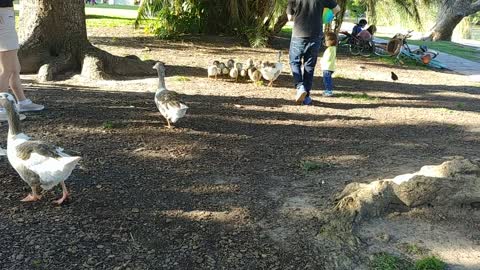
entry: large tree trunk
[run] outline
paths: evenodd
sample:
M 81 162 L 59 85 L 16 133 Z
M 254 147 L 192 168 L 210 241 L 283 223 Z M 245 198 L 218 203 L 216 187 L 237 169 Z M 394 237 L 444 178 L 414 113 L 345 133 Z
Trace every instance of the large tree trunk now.
M 129 75 L 134 76 L 156 75 L 150 62 L 143 62 L 135 56 L 125 58 L 114 56 L 91 45 L 87 38 L 84 0 L 21 0 L 19 36 L 21 43 L 19 55 L 23 73 L 37 73 L 40 81 L 53 80 L 57 74 L 73 71 L 81 72 L 82 76 L 92 79 L 102 79 Z
M 435 24 L 432 29 L 430 37 L 433 41 L 442 40 L 446 40 L 450 41 L 452 37 L 453 32 L 455 28 L 461 20 L 465 17 L 480 11 L 480 0 L 473 2 L 473 4 L 471 0 L 443 0 L 438 13 L 437 20 Z

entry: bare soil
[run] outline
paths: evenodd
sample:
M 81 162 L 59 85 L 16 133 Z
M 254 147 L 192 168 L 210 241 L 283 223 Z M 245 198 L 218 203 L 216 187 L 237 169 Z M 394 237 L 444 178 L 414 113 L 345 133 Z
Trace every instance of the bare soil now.
M 157 78 L 126 78 L 114 81 L 89 81 L 71 73 L 61 81 L 45 84 L 36 83 L 34 75 L 24 75 L 29 97 L 47 107 L 42 113 L 29 113 L 22 123 L 27 134 L 80 153 L 83 159 L 67 183 L 73 197 L 63 207 L 55 207 L 50 203 L 61 191 L 47 192 L 42 202 L 26 204 L 18 202 L 29 190 L 4 158 L 0 158 L 0 264 L 2 269 L 368 269 L 372 253 L 384 251 L 411 258 L 420 257 L 401 247 L 415 244 L 440 257 L 454 269 L 480 269 L 480 218 L 478 209 L 464 209 L 454 216 L 434 216 L 426 209 L 394 214 L 365 223 L 360 232 L 362 247 L 334 241 L 320 234 L 322 213 L 333 206 L 333 196 L 351 182 L 369 182 L 415 171 L 424 165 L 441 163 L 449 156 L 478 157 L 480 152 L 480 88 L 459 75 L 413 67 L 392 66 L 373 59 L 340 54 L 334 83 L 336 97 L 321 97 L 322 83 L 319 69 L 315 79 L 314 106 L 296 106 L 288 62 L 288 40 L 279 38 L 271 49 L 251 49 L 231 37 L 187 37 L 179 41 L 160 41 L 127 28 L 89 29 L 90 40 L 97 46 L 117 55 L 136 55 L 143 59 L 156 59 L 167 64 L 167 88 L 182 93 L 190 109 L 174 130 L 167 129 L 153 102 Z M 278 49 L 284 50 L 284 71 L 272 88 L 224 79 L 206 79 L 206 66 L 214 60 L 245 59 L 274 60 Z M 301 161 L 315 162 L 315 170 L 306 170 Z M 389 79 L 392 70 L 401 78 L 395 83 Z M 6 139 L 6 125 L 0 131 Z

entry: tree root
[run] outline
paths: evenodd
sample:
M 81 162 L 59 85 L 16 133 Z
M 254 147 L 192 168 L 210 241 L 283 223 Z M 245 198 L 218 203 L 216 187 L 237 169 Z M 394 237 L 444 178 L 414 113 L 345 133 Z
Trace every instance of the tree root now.
M 124 77 L 129 76 L 152 76 L 156 74 L 156 71 L 152 68 L 155 62 L 154 60 L 143 61 L 134 55 L 123 57 L 115 56 L 105 51 L 99 49 L 92 46 L 84 55 L 81 73 L 83 77 L 90 79 L 107 79 Z
M 38 71 L 37 76 L 37 80 L 40 82 L 52 81 L 53 80 L 55 75 L 58 74 L 63 73 L 68 70 L 72 70 L 74 68 L 74 64 L 71 56 L 67 56 L 61 55 L 59 56 L 54 58 L 48 63 L 42 65 Z
M 19 51 L 19 55 L 22 67 L 22 72 L 27 73 L 33 73 L 38 72 L 38 80 L 42 82 L 54 80 L 57 76 L 70 71 L 81 71 L 81 76 L 91 80 L 106 79 L 118 79 L 130 76 L 152 76 L 156 75 L 156 71 L 152 68 L 155 62 L 154 60 L 143 61 L 135 56 L 119 57 L 97 48 L 88 43 L 83 49 L 79 49 L 75 51 L 70 50 L 68 54 L 52 55 L 47 49 L 39 47 L 34 48 L 25 46 Z

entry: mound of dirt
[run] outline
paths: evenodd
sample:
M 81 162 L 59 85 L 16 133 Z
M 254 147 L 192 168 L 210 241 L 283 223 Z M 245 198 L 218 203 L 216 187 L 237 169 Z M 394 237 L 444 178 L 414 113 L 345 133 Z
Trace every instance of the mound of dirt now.
M 350 216 L 355 224 L 367 219 L 381 216 L 392 211 L 407 211 L 414 207 L 429 206 L 447 213 L 461 207 L 480 208 L 480 167 L 477 163 L 461 157 L 445 162 L 440 165 L 424 166 L 417 172 L 409 174 L 400 175 L 394 178 L 375 181 L 369 184 L 357 183 L 351 183 L 336 197 L 337 203 L 334 210 Z

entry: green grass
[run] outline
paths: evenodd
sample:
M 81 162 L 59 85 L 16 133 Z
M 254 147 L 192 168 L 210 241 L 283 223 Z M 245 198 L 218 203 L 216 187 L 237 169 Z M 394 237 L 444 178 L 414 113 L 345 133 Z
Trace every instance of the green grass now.
M 404 57 L 401 57 L 401 59 L 403 63 L 399 63 L 403 66 L 414 67 L 420 69 L 430 69 L 425 65 L 423 64 L 416 61 L 416 60 Z M 390 65 L 397 65 L 399 64 L 396 58 L 394 57 L 379 57 L 375 58 L 377 59 L 381 62 Z
M 434 256 L 430 256 L 432 257 L 427 257 L 417 261 L 415 264 L 415 270 L 442 270 L 446 269 L 446 263 L 445 263 L 439 259 Z
M 381 100 L 377 97 L 374 97 L 370 96 L 366 93 L 359 94 L 353 93 L 338 93 L 340 94 L 335 94 L 335 97 L 341 97 L 354 99 L 366 101 L 376 101 Z
M 415 264 L 409 261 L 395 256 L 387 253 L 376 253 L 371 264 L 371 269 L 374 270 L 445 270 L 447 265 L 442 261 L 438 258 L 434 256 L 426 257 L 415 262 Z
M 98 15 L 86 15 L 86 23 L 87 27 L 95 28 L 102 27 L 106 27 L 111 28 L 115 27 L 132 26 L 133 28 L 134 22 L 136 20 L 132 19 L 119 17 L 108 16 Z
M 183 76 L 174 76 L 173 79 L 174 81 L 178 81 L 183 82 L 191 81 L 191 79 L 187 77 Z
M 409 262 L 387 253 L 380 253 L 375 255 L 374 259 L 372 262 L 371 269 L 374 270 L 411 270 L 413 269 L 413 265 Z
M 115 128 L 115 124 L 111 122 L 107 121 L 105 122 L 103 122 L 102 127 L 104 129 L 113 129 Z
M 426 45 L 430 49 L 449 54 L 473 61 L 480 62 L 480 52 L 477 48 L 453 42 L 447 41 L 439 41 L 433 42 L 429 41 L 413 40 L 408 39 L 408 43 L 414 45 Z M 391 37 L 382 36 L 378 36 L 378 37 L 387 40 Z
M 285 25 L 280 32 L 280 36 L 291 37 L 293 29 L 291 25 Z
M 318 170 L 325 169 L 331 167 L 331 164 L 320 162 L 318 162 L 305 160 L 301 162 L 301 168 L 305 171 L 309 172 Z

